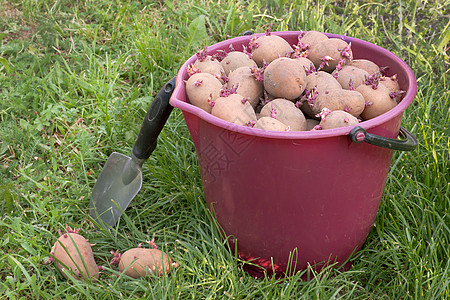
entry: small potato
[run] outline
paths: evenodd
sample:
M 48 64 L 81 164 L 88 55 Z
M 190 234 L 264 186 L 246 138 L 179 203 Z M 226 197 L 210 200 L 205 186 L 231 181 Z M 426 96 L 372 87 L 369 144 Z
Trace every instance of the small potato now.
M 336 67 L 339 62 L 343 57 L 341 54 L 348 45 L 344 40 L 337 38 L 330 38 L 319 42 L 316 47 L 312 48 L 307 57 L 313 62 L 316 68 L 319 68 L 322 62 L 322 59 L 327 56 L 331 58 L 323 67 L 322 69 L 327 72 L 331 73 Z M 351 57 L 346 59 L 351 61 L 352 53 L 351 49 L 348 51 Z
M 340 84 L 342 88 L 348 90 L 352 89 L 356 89 L 359 85 L 363 84 L 366 79 L 370 74 L 366 71 L 362 69 L 352 66 L 348 65 L 344 65 L 340 71 L 335 70 L 332 74 L 335 75 L 337 80 Z
M 284 57 L 291 54 L 293 52 L 293 48 L 291 46 L 286 40 L 281 37 L 274 35 L 263 35 L 255 39 L 257 47 L 252 49 L 252 59 L 256 62 L 259 67 L 262 67 L 264 61 L 269 64 L 276 59 L 280 57 Z
M 372 74 L 380 71 L 380 69 L 378 65 L 371 61 L 366 59 L 353 59 L 352 61 L 348 63 L 349 66 L 353 66 L 364 70 L 370 75 Z
M 334 111 L 333 111 L 327 115 L 321 120 L 319 124 L 322 130 L 323 130 L 342 127 L 349 126 L 357 125 L 359 122 L 357 118 L 344 111 L 338 110 Z
M 222 79 L 221 79 L 223 74 L 225 74 L 225 72 L 220 62 L 212 58 L 212 56 L 206 56 L 201 62 L 198 58 L 194 63 L 194 67 L 198 69 L 203 73 L 208 73 L 212 75 L 221 81 L 222 85 L 224 83 Z
M 169 273 L 172 268 L 177 266 L 172 262 L 169 256 L 163 252 L 157 249 L 139 248 L 132 248 L 123 253 L 120 258 L 119 267 L 119 271 L 131 277 L 136 278 L 147 276 L 160 276 L 166 273 Z
M 289 127 L 285 124 L 276 119 L 275 119 L 271 117 L 260 117 L 262 118 L 258 119 L 253 128 L 276 131 L 287 131 Z
M 84 237 L 75 232 L 70 232 L 66 230 L 58 239 L 55 243 L 50 253 L 52 254 L 57 267 L 66 279 L 67 277 L 66 271 L 72 270 L 76 277 L 97 281 L 99 277 L 99 268 L 95 262 L 92 250 L 91 245 Z
M 306 130 L 306 119 L 301 110 L 297 108 L 293 102 L 288 100 L 282 99 L 274 99 L 263 107 L 260 113 L 260 117 L 269 117 L 274 113 L 276 120 L 277 120 L 290 127 L 291 131 L 301 131 Z
M 208 73 L 194 73 L 186 82 L 186 92 L 189 99 L 190 103 L 204 110 L 209 113 L 211 112 L 211 107 L 208 101 L 209 98 L 212 101 L 219 97 L 220 92 L 222 85 L 220 81 L 212 75 Z
M 294 101 L 296 99 L 301 96 L 306 86 L 306 74 L 301 64 L 294 59 L 284 57 L 280 57 L 271 62 L 266 68 L 264 72 L 264 87 L 268 93 L 278 98 L 283 98 Z
M 252 121 L 256 120 L 257 118 L 254 110 L 250 103 L 241 95 L 237 94 L 232 94 L 226 97 L 220 97 L 215 100 L 215 103 L 211 111 L 211 114 L 219 118 L 232 123 L 239 125 L 245 125 Z
M 261 96 L 263 96 L 264 90 L 263 82 L 256 79 L 252 74 L 251 68 L 247 67 L 239 67 L 230 73 L 228 79 L 227 86 L 231 88 L 233 87 L 237 87 L 236 93 L 245 97 L 246 97 L 254 109 L 257 105 Z
M 373 90 L 372 86 L 363 84 L 359 86 L 356 90 L 362 94 L 365 100 L 365 107 L 363 111 L 360 116 L 364 120 L 368 120 L 378 116 L 388 111 L 393 108 L 397 105 L 396 101 L 390 97 L 390 93 L 389 89 L 382 84 L 378 84 L 377 88 Z
M 252 68 L 257 66 L 256 62 L 252 59 L 246 54 L 242 52 L 238 51 L 233 51 L 228 53 L 226 57 L 221 61 L 222 66 L 226 75 L 228 76 L 231 72 L 240 67 L 247 67 Z

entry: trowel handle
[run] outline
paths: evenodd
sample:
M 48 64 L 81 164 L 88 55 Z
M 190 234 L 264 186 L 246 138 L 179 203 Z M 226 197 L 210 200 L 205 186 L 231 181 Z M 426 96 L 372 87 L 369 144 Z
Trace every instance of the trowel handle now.
M 156 96 L 148 110 L 133 148 L 133 154 L 136 158 L 144 160 L 148 158 L 156 147 L 157 139 L 171 112 L 173 107 L 169 104 L 169 100 L 174 90 L 176 77 L 174 77 L 166 83 Z

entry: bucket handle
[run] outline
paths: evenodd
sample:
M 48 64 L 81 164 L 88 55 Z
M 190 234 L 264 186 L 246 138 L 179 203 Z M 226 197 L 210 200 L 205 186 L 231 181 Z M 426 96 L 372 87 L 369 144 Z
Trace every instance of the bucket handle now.
M 349 134 L 353 142 L 358 143 L 365 142 L 374 145 L 394 150 L 408 151 L 412 151 L 417 147 L 418 143 L 417 139 L 407 130 L 404 127 L 400 126 L 399 135 L 400 139 L 393 139 L 380 136 L 368 133 L 364 128 L 358 126 L 353 128 Z

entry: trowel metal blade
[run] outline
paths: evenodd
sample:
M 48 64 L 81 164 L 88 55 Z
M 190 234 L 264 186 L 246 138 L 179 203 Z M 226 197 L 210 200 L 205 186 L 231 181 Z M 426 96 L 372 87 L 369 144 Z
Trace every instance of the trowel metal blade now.
M 97 180 L 93 189 L 90 204 L 90 215 L 101 225 L 105 224 L 111 227 L 114 226 L 131 201 L 141 189 L 142 183 L 142 173 L 141 166 L 128 156 L 115 152 L 113 152 L 108 159 L 102 170 L 100 175 Z

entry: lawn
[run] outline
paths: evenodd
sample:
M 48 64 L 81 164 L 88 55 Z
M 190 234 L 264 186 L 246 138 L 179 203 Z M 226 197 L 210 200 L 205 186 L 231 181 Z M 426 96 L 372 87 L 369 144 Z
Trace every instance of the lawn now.
M 448 299 L 450 295 L 450 149 L 449 135 L 450 114 L 449 79 L 450 1 L 380 1 L 287 1 L 283 0 L 219 1 L 90 1 L 0 0 L 0 299 L 127 299 L 131 298 L 180 299 Z M 269 275 L 257 280 L 243 271 L 243 264 L 222 240 L 206 208 L 195 149 L 180 110 L 174 109 L 158 140 L 158 146 L 143 167 L 143 187 L 113 230 L 101 230 L 94 226 L 88 210 L 92 189 L 104 163 L 114 150 L 129 156 L 146 111 L 157 92 L 200 47 L 241 35 L 244 31 L 263 32 L 269 23 L 273 23 L 273 30 L 315 30 L 352 36 L 380 45 L 402 58 L 415 73 L 418 83 L 417 97 L 404 113 L 402 125 L 417 137 L 420 146 L 412 152 L 395 151 L 376 222 L 361 251 L 352 257 L 353 266 L 346 273 L 327 268 L 308 282 L 300 280 L 302 273 L 291 274 L 282 280 Z M 94 283 L 63 277 L 54 264 L 45 264 L 52 246 L 65 224 L 78 229 L 92 243 L 97 264 L 104 267 L 99 280 Z M 122 251 L 152 239 L 180 265 L 175 271 L 166 276 L 133 280 L 121 275 L 111 263 L 111 251 Z

